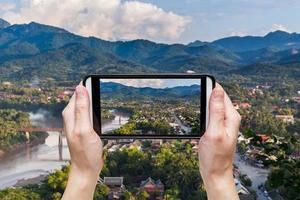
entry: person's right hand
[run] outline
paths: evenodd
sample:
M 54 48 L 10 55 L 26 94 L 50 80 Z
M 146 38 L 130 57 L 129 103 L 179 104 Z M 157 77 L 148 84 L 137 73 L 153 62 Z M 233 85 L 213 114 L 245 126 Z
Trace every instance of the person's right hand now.
M 209 118 L 208 127 L 205 133 L 200 140 L 198 149 L 200 173 L 204 182 L 207 193 L 209 199 L 217 200 L 218 199 L 227 199 L 234 200 L 239 198 L 236 192 L 233 176 L 233 163 L 236 144 L 239 128 L 241 118 L 239 114 L 233 106 L 231 101 L 221 86 L 217 84 L 212 93 L 209 103 Z

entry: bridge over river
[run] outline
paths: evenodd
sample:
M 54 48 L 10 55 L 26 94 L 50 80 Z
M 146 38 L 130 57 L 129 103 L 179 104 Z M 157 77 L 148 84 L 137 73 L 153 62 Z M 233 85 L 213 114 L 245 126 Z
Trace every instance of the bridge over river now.
M 31 159 L 30 152 L 30 134 L 36 132 L 46 132 L 49 134 L 55 134 L 59 133 L 58 136 L 57 144 L 58 148 L 58 160 L 54 160 L 57 161 L 63 161 L 63 137 L 65 136 L 63 130 L 63 128 L 55 127 L 30 127 L 28 128 L 22 128 L 18 129 L 19 132 L 23 132 L 26 136 L 27 140 L 27 144 L 25 149 L 26 153 L 26 157 L 27 155 L 29 159 Z M 49 159 L 48 161 L 50 161 Z
M 70 156 L 65 135 L 63 129 L 60 127 L 48 125 L 52 127 L 45 128 L 43 127 L 31 127 L 25 127 L 18 130 L 25 134 L 28 141 L 25 148 L 18 152 L 13 154 L 9 155 L 7 159 L 1 160 L 0 165 L 0 189 L 13 186 L 19 181 L 38 177 L 41 175 L 46 175 L 50 172 L 56 169 L 60 169 L 64 165 L 69 164 Z M 111 130 L 115 129 L 119 127 L 123 124 L 127 122 L 123 115 L 116 113 L 115 115 L 115 119 L 105 125 L 106 130 Z M 30 134 L 39 132 L 47 132 L 48 136 L 43 144 L 35 145 L 31 145 L 30 140 Z

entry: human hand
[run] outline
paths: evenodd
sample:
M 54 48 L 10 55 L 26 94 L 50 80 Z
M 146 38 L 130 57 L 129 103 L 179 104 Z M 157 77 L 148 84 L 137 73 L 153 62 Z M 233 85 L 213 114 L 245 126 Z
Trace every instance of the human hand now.
M 238 199 L 233 178 L 233 163 L 236 144 L 239 128 L 241 118 L 239 114 L 233 106 L 231 101 L 221 86 L 218 83 L 216 87 L 213 91 L 209 103 L 209 120 L 208 127 L 205 133 L 201 138 L 199 142 L 199 152 L 198 150 L 200 172 L 204 182 L 208 197 L 208 199 Z
M 89 95 L 85 87 L 81 84 L 76 87 L 76 90 L 65 109 L 62 111 L 64 126 L 64 131 L 66 135 L 71 157 L 71 170 L 69 176 L 67 187 L 63 196 L 63 199 L 70 199 L 74 200 L 79 199 L 93 199 L 94 190 L 101 170 L 103 166 L 102 151 L 102 143 L 100 138 L 93 129 L 90 117 Z

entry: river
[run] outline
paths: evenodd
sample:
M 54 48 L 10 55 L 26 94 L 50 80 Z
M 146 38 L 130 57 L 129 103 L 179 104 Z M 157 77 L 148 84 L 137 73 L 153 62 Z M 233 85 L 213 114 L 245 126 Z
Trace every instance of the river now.
M 70 156 L 67 144 L 66 138 L 63 136 L 62 160 L 59 159 L 59 150 L 58 146 L 59 134 L 58 132 L 48 132 L 49 136 L 46 138 L 45 143 L 32 147 L 28 147 L 23 151 L 9 156 L 5 159 L 1 160 L 0 167 L 0 189 L 13 186 L 19 181 L 33 178 L 38 177 L 41 175 L 46 175 L 56 169 L 60 169 L 61 167 L 69 162 Z M 102 129 L 105 131 L 110 131 L 120 127 L 123 124 L 127 123 L 129 117 L 126 113 L 114 110 L 110 111 L 115 115 L 115 119 L 104 124 Z M 43 114 L 39 113 L 30 116 L 34 124 L 38 124 L 43 125 L 44 121 L 49 121 Z

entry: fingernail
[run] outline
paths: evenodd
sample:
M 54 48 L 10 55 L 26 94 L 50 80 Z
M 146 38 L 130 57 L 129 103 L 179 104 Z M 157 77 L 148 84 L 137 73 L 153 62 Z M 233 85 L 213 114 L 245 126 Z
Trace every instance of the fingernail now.
M 223 100 L 224 96 L 224 92 L 221 90 L 214 90 L 212 94 L 212 97 L 217 100 Z
M 84 90 L 82 86 L 78 85 L 76 88 L 76 94 L 79 98 L 83 98 L 85 94 Z

